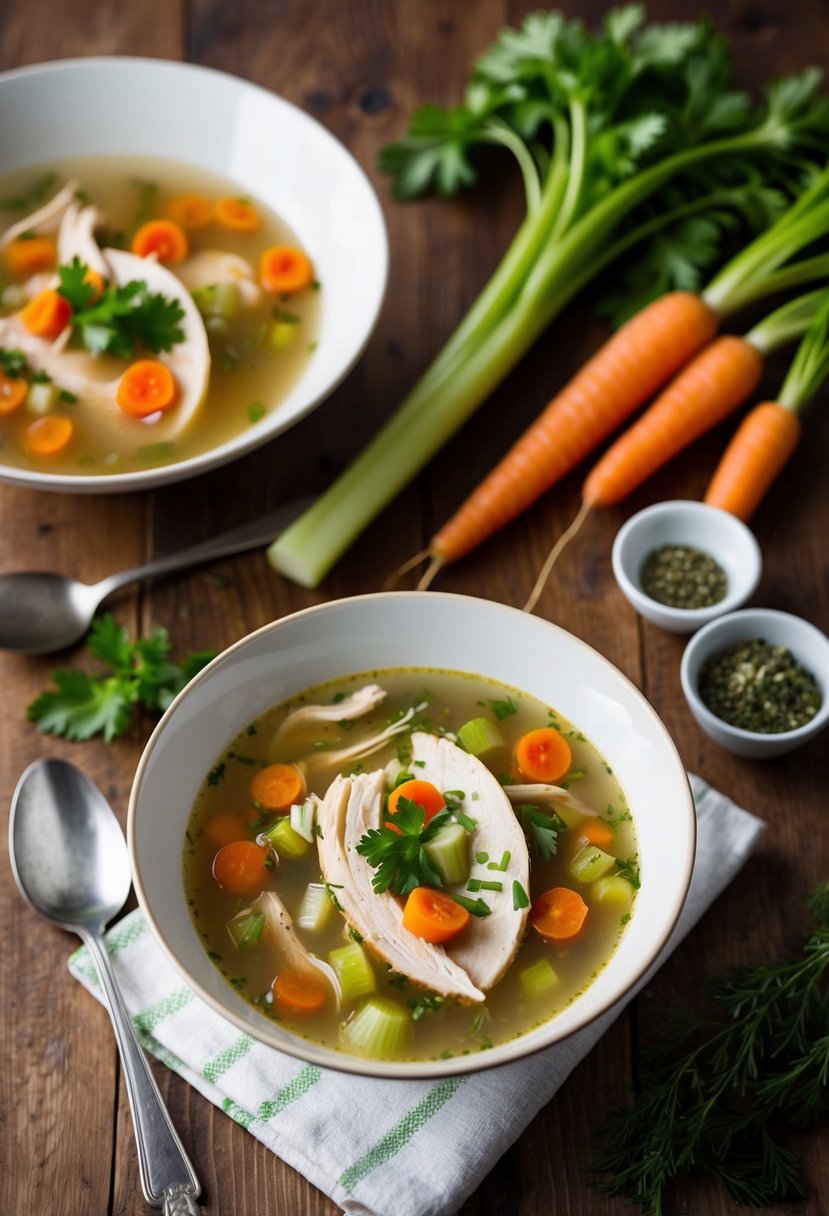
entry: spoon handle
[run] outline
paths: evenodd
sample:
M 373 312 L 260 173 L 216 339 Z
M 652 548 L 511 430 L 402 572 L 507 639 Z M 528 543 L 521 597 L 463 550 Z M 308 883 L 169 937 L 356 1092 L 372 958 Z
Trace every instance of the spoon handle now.
M 109 957 L 100 935 L 85 929 L 79 931 L 96 965 L 105 995 L 120 1054 L 135 1131 L 141 1187 L 147 1203 L 156 1208 L 164 1208 L 165 1216 L 186 1216 L 199 1213 L 199 1208 L 195 1201 L 201 1190 L 197 1177 L 180 1141 L 137 1038 L 114 975 Z
M 176 572 L 187 567 L 249 550 L 269 543 L 312 502 L 311 498 L 290 501 L 270 512 L 238 527 L 218 534 L 176 553 L 157 558 L 132 569 L 114 574 L 94 585 L 101 600 L 131 582 Z

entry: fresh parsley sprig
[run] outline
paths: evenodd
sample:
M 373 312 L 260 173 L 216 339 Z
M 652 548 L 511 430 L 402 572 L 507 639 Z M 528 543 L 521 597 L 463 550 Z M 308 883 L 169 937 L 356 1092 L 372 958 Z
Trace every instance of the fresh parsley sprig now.
M 567 829 L 567 825 L 556 812 L 545 812 L 536 806 L 528 804 L 519 804 L 514 809 L 525 831 L 529 836 L 540 860 L 547 862 L 557 853 L 558 835 Z
M 179 323 L 185 315 L 178 301 L 150 291 L 143 280 L 134 280 L 122 286 L 110 282 L 96 300 L 96 286 L 87 279 L 88 267 L 76 256 L 70 264 L 59 267 L 59 292 L 69 303 L 73 309 L 72 323 L 85 348 L 94 353 L 106 352 L 125 359 L 131 358 L 138 343 L 154 354 L 168 351 L 185 338 Z
M 424 808 L 412 800 L 400 798 L 393 816 L 394 828 L 387 823 L 378 829 L 371 829 L 363 835 L 356 845 L 357 850 L 376 871 L 372 884 L 373 890 L 379 894 L 390 889 L 395 895 L 404 896 L 418 886 L 442 887 L 442 878 L 423 847 L 441 828 L 452 820 L 449 809 L 440 810 L 426 825 Z
M 214 657 L 214 651 L 203 650 L 190 653 L 178 664 L 169 659 L 170 644 L 166 629 L 154 627 L 148 637 L 131 643 L 126 629 L 120 627 L 111 613 L 94 620 L 88 644 L 89 652 L 105 666 L 105 671 L 92 675 L 78 669 L 64 669 L 53 672 L 54 688 L 41 693 L 28 707 L 27 716 L 45 733 L 62 736 L 72 741 L 86 740 L 99 733 L 107 743 L 126 732 L 131 722 L 135 705 L 140 705 L 152 712 L 163 712 L 192 677 Z
M 826 1121 L 829 1109 L 829 879 L 806 899 L 817 925 L 805 939 L 799 955 L 786 961 L 744 967 L 716 983 L 713 996 L 720 1018 L 705 1021 L 684 1010 L 672 1015 L 665 1042 L 642 1059 L 641 1086 L 630 1109 L 616 1112 L 600 1131 L 602 1148 L 594 1169 L 608 1175 L 596 1185 L 608 1194 L 623 1194 L 640 1205 L 646 1216 L 662 1216 L 668 1187 L 681 1175 L 694 1169 L 714 1176 L 737 1203 L 758 1206 L 803 1197 L 806 1189 L 798 1161 L 779 1139 L 779 1130 L 791 1124 L 807 1125 Z

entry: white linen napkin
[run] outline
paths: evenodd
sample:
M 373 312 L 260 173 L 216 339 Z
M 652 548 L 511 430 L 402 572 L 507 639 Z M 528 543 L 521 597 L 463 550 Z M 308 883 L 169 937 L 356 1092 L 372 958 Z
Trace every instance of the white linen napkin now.
M 353 1216 L 448 1216 L 457 1210 L 636 993 L 648 980 L 744 864 L 764 826 L 758 819 L 692 775 L 698 822 L 697 852 L 689 894 L 677 927 L 659 959 L 632 992 L 583 1031 L 531 1058 L 466 1077 L 417 1082 L 362 1078 L 310 1066 L 255 1041 L 218 1015 L 185 986 L 154 939 L 139 909 L 129 914 L 105 935 L 127 1007 L 146 1049 L 178 1073 Z M 69 958 L 70 971 L 100 1000 L 101 993 L 91 959 L 83 947 Z

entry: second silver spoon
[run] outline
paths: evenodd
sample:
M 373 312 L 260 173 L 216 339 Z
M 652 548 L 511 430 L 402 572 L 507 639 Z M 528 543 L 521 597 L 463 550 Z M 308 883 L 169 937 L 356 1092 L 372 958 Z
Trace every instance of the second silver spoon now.
M 62 574 L 50 572 L 14 572 L 0 574 L 0 649 L 27 654 L 42 654 L 65 649 L 85 635 L 100 604 L 118 589 L 132 582 L 173 573 L 184 568 L 268 544 L 309 504 L 310 500 L 294 500 L 251 522 L 212 537 L 183 551 L 153 560 L 135 568 L 112 575 L 95 584 L 86 584 Z

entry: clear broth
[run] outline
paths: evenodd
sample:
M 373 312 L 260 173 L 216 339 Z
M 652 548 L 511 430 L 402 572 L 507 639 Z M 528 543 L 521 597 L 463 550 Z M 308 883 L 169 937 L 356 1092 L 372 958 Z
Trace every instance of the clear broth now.
M 184 884 L 194 923 L 212 960 L 228 982 L 265 1016 L 276 1020 L 299 1036 L 341 1052 L 340 1028 L 350 1009 L 336 1011 L 332 1001 L 316 1014 L 290 1019 L 276 1014 L 268 995 L 279 963 L 264 949 L 237 950 L 228 934 L 227 922 L 251 901 L 226 895 L 212 879 L 214 849 L 204 827 L 216 812 L 234 810 L 251 823 L 250 838 L 262 829 L 249 792 L 252 774 L 280 757 L 269 752 L 269 742 L 287 713 L 300 704 L 325 704 L 368 683 L 378 682 L 389 694 L 377 709 L 345 730 L 338 723 L 316 729 L 317 746 L 349 745 L 378 730 L 425 696 L 430 702 L 418 719 L 431 733 L 452 733 L 465 722 L 480 715 L 494 717 L 505 740 L 505 748 L 487 760 L 487 767 L 508 781 L 513 745 L 524 732 L 552 724 L 565 734 L 573 752 L 569 778 L 574 793 L 602 818 L 615 823 L 612 853 L 636 866 L 636 837 L 625 795 L 611 768 L 585 736 L 553 710 L 527 694 L 465 673 L 418 669 L 372 672 L 313 689 L 261 716 L 236 737 L 208 775 L 192 810 L 183 853 Z M 373 959 L 378 995 L 408 1006 L 413 1015 L 411 1043 L 405 1058 L 424 1060 L 466 1055 L 509 1041 L 559 1014 L 587 988 L 613 953 L 631 913 L 592 900 L 590 884 L 574 883 L 567 866 L 582 844 L 575 828 L 559 834 L 557 856 L 542 863 L 530 844 L 530 899 L 555 886 L 566 885 L 579 891 L 590 907 L 585 927 L 576 939 L 558 943 L 542 938 L 529 924 L 513 964 L 482 1005 L 470 1006 L 447 999 L 434 1008 L 423 992 Z M 307 884 L 320 882 L 320 866 L 315 847 L 298 861 L 283 859 L 269 881 L 294 919 Z M 351 939 L 338 912 L 322 934 L 296 930 L 306 947 L 320 958 Z M 526 996 L 519 974 L 544 957 L 552 963 L 558 982 L 545 995 Z M 380 769 L 406 746 L 405 734 L 348 771 Z M 311 789 L 322 795 L 336 774 L 335 769 Z M 515 710 L 500 718 L 494 714 L 493 703 Z

